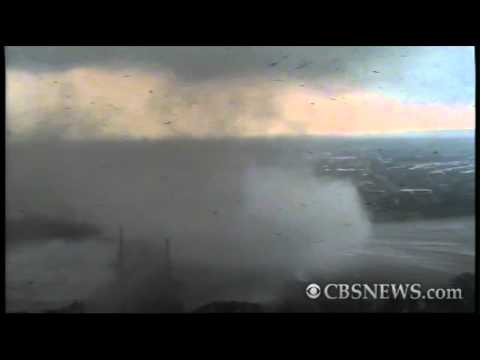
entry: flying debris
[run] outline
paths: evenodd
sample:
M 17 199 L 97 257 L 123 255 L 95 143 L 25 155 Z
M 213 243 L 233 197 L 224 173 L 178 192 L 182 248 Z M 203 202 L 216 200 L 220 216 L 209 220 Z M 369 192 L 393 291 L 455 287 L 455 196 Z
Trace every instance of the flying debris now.
M 273 62 L 269 64 L 270 67 L 274 67 L 275 66 L 280 62 L 278 61 L 274 62 Z
M 406 192 L 412 194 L 416 192 L 432 193 L 432 190 L 430 189 L 413 189 L 407 188 L 409 189 L 401 189 L 398 191 L 402 192 Z
M 374 70 L 372 72 L 377 74 L 381 72 Z
M 296 67 L 294 68 L 297 70 L 304 68 L 310 65 L 311 64 L 313 63 L 311 62 L 305 61 L 303 62 Z

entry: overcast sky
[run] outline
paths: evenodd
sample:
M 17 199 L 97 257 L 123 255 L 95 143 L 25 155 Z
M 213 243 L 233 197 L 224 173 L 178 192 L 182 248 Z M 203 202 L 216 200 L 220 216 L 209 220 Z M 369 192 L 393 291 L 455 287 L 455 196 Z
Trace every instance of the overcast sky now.
M 474 112 L 475 76 L 473 47 L 9 47 L 6 52 L 7 68 L 7 126 L 12 139 L 27 139 L 40 137 L 87 138 L 158 138 L 169 136 L 238 136 L 354 134 L 453 129 L 472 129 L 475 125 Z

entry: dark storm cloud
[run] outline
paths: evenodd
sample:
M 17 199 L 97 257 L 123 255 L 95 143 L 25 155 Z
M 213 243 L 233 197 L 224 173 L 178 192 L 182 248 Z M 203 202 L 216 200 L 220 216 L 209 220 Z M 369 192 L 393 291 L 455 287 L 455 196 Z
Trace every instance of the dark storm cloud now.
M 298 80 L 307 81 L 309 86 L 328 87 L 339 84 L 348 88 L 357 88 L 370 89 L 400 98 L 424 101 L 463 102 L 472 103 L 474 96 L 474 60 L 473 47 L 351 47 L 345 46 L 289 47 L 255 47 L 251 46 L 237 47 L 208 46 L 176 47 L 111 47 L 101 46 L 93 47 L 9 47 L 6 51 L 8 68 L 35 71 L 63 71 L 78 67 L 105 67 L 111 69 L 131 70 L 172 71 L 180 81 L 200 81 L 221 78 L 271 76 L 272 81 Z
M 230 76 L 234 77 L 268 72 L 277 73 L 288 73 L 294 76 L 320 76 L 333 75 L 342 76 L 349 68 L 352 62 L 358 64 L 378 63 L 386 56 L 391 57 L 394 48 L 366 47 L 207 47 L 172 47 L 11 47 L 7 49 L 8 66 L 14 68 L 23 68 L 35 70 L 66 70 L 81 66 L 134 67 L 155 69 L 164 68 L 171 69 L 180 77 L 186 80 L 202 80 L 218 77 Z M 391 66 L 393 59 L 389 59 Z

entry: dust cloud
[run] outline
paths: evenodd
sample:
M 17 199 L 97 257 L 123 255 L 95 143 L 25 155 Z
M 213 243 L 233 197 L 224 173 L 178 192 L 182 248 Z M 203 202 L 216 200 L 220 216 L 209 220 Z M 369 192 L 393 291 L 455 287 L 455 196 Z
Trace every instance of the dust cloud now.
M 12 231 L 6 241 L 12 249 L 21 242 L 26 251 L 41 253 L 34 249 L 56 242 L 57 258 L 61 258 L 62 249 L 72 255 L 72 248 L 88 246 L 90 255 L 82 261 L 58 263 L 58 271 L 81 274 L 86 285 L 83 296 L 101 302 L 100 311 L 115 311 L 116 274 L 112 266 L 117 260 L 119 225 L 124 229 L 125 260 L 130 287 L 126 286 L 122 294 L 129 294 L 132 311 L 137 311 L 136 306 L 170 293 L 162 285 L 165 269 L 165 240 L 169 238 L 174 276 L 184 287 L 178 294 L 185 304 L 199 305 L 204 300 L 217 300 L 223 296 L 240 299 L 261 300 L 257 296 L 274 296 L 276 286 L 282 281 L 302 278 L 305 271 L 335 269 L 338 254 L 344 249 L 363 246 L 369 238 L 370 224 L 354 186 L 349 181 L 318 177 L 314 171 L 314 162 L 299 155 L 293 156 L 288 142 L 275 148 L 264 141 L 190 140 L 149 142 L 54 142 L 39 144 L 10 144 L 10 151 L 15 151 L 15 161 L 7 162 L 7 218 L 14 219 L 17 227 L 37 213 L 35 220 L 58 218 L 95 229 L 81 237 L 77 226 L 62 226 L 63 231 L 48 238 L 21 233 L 21 239 Z M 30 266 L 31 273 L 39 273 L 44 264 L 39 260 Z M 57 242 L 66 240 L 74 241 L 62 247 Z M 82 292 L 82 286 L 77 284 L 75 296 Z M 7 275 L 16 276 L 20 272 L 7 270 Z M 104 279 L 97 286 L 92 288 L 95 279 Z M 49 294 L 49 286 L 44 286 L 41 293 Z M 68 236 L 69 229 L 78 236 Z M 225 292 L 226 285 L 235 292 Z M 48 266 L 55 267 L 55 261 L 50 261 Z M 260 293 L 255 286 L 262 284 Z

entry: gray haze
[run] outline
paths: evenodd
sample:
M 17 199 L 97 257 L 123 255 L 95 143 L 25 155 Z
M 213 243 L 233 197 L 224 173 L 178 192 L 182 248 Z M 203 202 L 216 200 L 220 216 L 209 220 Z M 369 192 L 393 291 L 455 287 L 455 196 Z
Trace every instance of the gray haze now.
M 176 140 L 164 144 L 160 142 L 74 143 L 63 142 L 12 145 L 8 151 L 16 153 L 15 161 L 8 161 L 7 184 L 7 213 L 19 222 L 21 218 L 27 224 L 36 213 L 36 223 L 41 222 L 40 214 L 46 218 L 69 218 L 85 227 L 90 223 L 99 226 L 105 234 L 111 235 L 122 224 L 128 237 L 163 243 L 164 237 L 172 237 L 179 246 L 184 240 L 189 248 L 185 255 L 210 263 L 211 245 L 227 251 L 215 260 L 233 264 L 260 261 L 249 255 L 242 256 L 238 251 L 229 251 L 229 247 L 250 251 L 250 246 L 256 246 L 264 240 L 263 246 L 288 247 L 291 241 L 298 242 L 360 242 L 368 236 L 369 230 L 368 220 L 358 200 L 355 188 L 349 182 L 317 177 L 314 172 L 314 162 L 300 153 L 291 153 L 287 145 L 274 151 L 266 145 L 256 142 L 243 145 L 241 141 L 204 141 Z M 67 237 L 69 228 L 73 234 L 78 227 L 66 227 L 67 234 L 60 233 L 57 238 Z M 13 242 L 21 235 L 13 231 L 9 241 Z M 349 227 L 345 227 L 342 220 L 349 218 Z M 31 241 L 42 241 L 37 234 Z M 47 228 L 52 224 L 45 220 Z
M 8 151 L 15 154 L 15 162 L 10 157 L 7 166 L 7 244 L 9 249 L 7 274 L 18 280 L 25 271 L 18 268 L 19 254 L 34 251 L 39 257 L 45 246 L 51 249 L 52 263 L 60 264 L 37 281 L 52 290 L 50 283 L 63 271 L 60 253 L 82 259 L 83 250 L 76 243 L 97 249 L 76 268 L 83 273 L 82 265 L 89 267 L 78 286 L 66 285 L 56 297 L 57 302 L 77 296 L 106 301 L 101 311 L 115 311 L 113 289 L 105 290 L 114 275 L 107 265 L 116 261 L 118 226 L 124 229 L 126 255 L 133 288 L 129 293 L 133 304 L 152 297 L 152 282 L 162 282 L 153 274 L 162 274 L 165 238 L 170 238 L 175 269 L 187 286 L 183 301 L 190 306 L 199 306 L 201 302 L 225 296 L 255 301 L 262 300 L 262 292 L 270 299 L 283 279 L 294 277 L 301 279 L 306 271 L 337 268 L 341 250 L 363 247 L 370 234 L 370 221 L 360 202 L 355 188 L 350 182 L 318 177 L 314 172 L 314 161 L 303 152 L 294 141 L 278 146 L 273 142 L 231 140 L 207 141 L 176 140 L 164 142 L 78 142 L 22 143 L 10 145 Z M 232 280 L 233 294 L 216 288 L 209 291 L 195 285 L 197 272 L 207 271 L 224 285 Z M 258 292 L 254 284 L 242 279 L 242 286 L 236 286 L 235 277 L 254 276 L 261 283 L 270 278 L 271 287 Z M 63 250 L 58 241 L 70 241 L 70 248 Z M 29 232 L 15 230 L 22 226 L 31 228 Z M 52 297 L 44 292 L 43 301 Z M 97 275 L 88 275 L 96 267 Z M 42 229 L 48 230 L 43 237 Z

